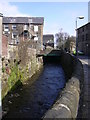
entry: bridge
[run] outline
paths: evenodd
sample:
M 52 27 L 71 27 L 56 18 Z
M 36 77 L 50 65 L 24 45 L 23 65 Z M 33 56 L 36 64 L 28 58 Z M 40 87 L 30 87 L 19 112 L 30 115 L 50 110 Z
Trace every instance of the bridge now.
M 47 63 L 45 64 L 50 63 L 56 63 L 60 64 L 60 58 L 62 54 L 62 51 L 57 49 L 54 49 L 50 51 L 44 51 L 43 53 L 37 54 L 37 57 L 41 57 L 42 55 L 43 59 L 43 62 L 44 64 Z
M 54 56 L 52 57 L 57 56 L 61 56 L 61 52 L 62 54 L 61 50 L 55 49 L 48 51 L 44 51 L 39 54 L 37 54 L 37 57 L 42 56 Z

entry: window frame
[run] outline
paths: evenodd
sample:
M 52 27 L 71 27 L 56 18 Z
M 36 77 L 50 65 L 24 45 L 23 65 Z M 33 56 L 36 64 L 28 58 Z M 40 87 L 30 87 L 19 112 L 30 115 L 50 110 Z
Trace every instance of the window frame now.
M 17 27 L 14 23 L 12 26 L 12 30 L 16 30 Z
M 38 32 L 38 25 L 35 25 L 34 28 L 34 32 Z

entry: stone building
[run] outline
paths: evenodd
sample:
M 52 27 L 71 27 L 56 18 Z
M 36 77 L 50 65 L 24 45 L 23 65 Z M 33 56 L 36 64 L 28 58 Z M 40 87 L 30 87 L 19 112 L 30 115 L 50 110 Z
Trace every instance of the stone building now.
M 54 35 L 52 34 L 45 34 L 47 35 L 43 35 L 43 46 L 47 47 L 48 46 L 55 48 L 54 47 Z
M 86 24 L 77 29 L 77 38 L 78 42 L 77 40 L 78 44 L 78 49 L 79 51 L 83 51 L 85 55 L 90 55 L 90 22 Z
M 22 41 L 29 40 L 27 41 L 31 40 L 35 43 L 36 43 L 35 45 L 36 49 L 41 50 L 43 49 L 43 32 L 44 18 L 42 17 L 3 17 L 3 34 L 7 36 L 8 36 L 8 43 L 11 44 L 18 44 Z

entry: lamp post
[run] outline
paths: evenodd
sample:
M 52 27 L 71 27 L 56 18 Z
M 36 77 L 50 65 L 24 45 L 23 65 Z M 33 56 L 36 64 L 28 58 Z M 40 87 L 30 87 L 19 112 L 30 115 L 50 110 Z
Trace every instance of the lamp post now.
M 76 55 L 78 58 L 78 45 L 77 32 L 77 19 L 84 19 L 84 16 L 78 16 L 80 17 L 76 17 Z

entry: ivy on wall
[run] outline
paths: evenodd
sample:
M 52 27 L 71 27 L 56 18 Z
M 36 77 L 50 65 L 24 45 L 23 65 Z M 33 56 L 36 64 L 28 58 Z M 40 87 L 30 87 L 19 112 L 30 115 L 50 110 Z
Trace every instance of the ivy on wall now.
M 34 48 L 30 48 L 30 45 L 34 45 L 33 41 L 23 41 L 17 46 L 10 46 L 9 44 L 9 51 L 13 52 L 11 53 L 13 54 L 9 54 L 9 59 L 3 58 L 2 59 L 2 73 L 3 71 L 2 80 L 2 99 L 10 90 L 15 88 L 15 84 L 18 85 L 18 84 L 22 84 L 29 78 L 33 75 L 34 75 L 36 71 L 38 71 L 40 67 L 42 64 L 39 60 L 38 62 L 38 58 L 36 56 L 36 49 Z

